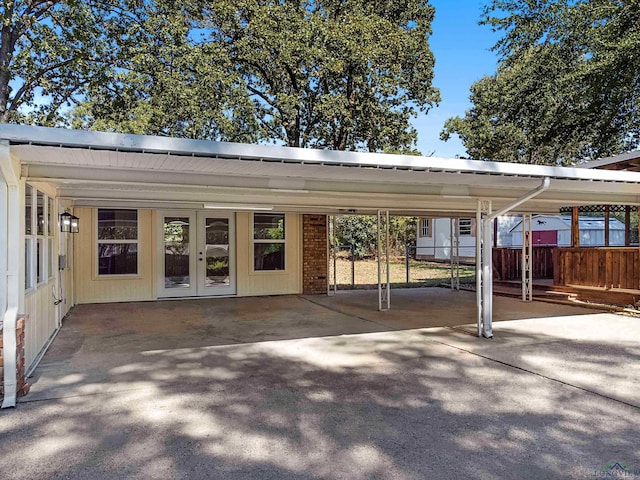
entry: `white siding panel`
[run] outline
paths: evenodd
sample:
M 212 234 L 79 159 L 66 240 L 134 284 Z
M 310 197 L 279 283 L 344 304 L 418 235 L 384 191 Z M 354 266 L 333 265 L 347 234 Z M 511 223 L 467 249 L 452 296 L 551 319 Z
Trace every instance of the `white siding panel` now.
M 52 289 L 56 282 L 53 279 L 42 285 L 36 290 L 25 296 L 25 312 L 29 317 L 25 327 L 25 365 L 27 369 L 30 366 L 56 329 L 56 309 L 52 293 Z

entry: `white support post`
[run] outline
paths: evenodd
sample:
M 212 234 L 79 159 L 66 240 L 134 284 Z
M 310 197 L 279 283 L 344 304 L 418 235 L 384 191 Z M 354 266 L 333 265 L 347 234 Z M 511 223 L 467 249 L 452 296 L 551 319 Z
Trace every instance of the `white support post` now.
M 454 219 L 449 217 L 449 225 L 450 229 L 449 234 L 449 247 L 450 269 L 450 289 L 453 290 L 454 288 L 454 274 L 453 243 L 453 227 Z
M 5 211 L 0 216 L 0 221 L 4 220 L 0 226 L 2 237 L 0 243 L 6 247 L 0 254 L 7 257 L 1 264 L 7 268 L 1 274 L 7 276 L 4 285 L 6 289 L 0 293 L 6 299 L 1 303 L 5 306 L 2 311 L 3 319 L 3 328 L 4 386 L 4 397 L 1 408 L 15 407 L 17 392 L 17 345 L 16 328 L 20 298 L 20 262 L 19 258 L 21 230 L 20 225 L 21 212 L 20 195 L 18 176 L 14 171 L 7 141 L 0 141 L 0 181 L 6 185 L 6 196 L 0 204 Z
M 532 275 L 532 260 L 533 256 L 532 245 L 532 214 L 523 214 L 522 219 L 522 234 L 523 236 L 521 262 L 522 286 L 522 300 L 525 302 L 532 302 L 532 297 L 533 282 Z
M 385 253 L 386 263 L 386 310 L 390 310 L 390 257 L 389 253 L 390 237 L 390 215 L 388 209 L 386 212 L 385 230 L 386 229 Z
M 476 253 L 477 262 L 481 265 L 476 267 L 477 281 L 478 325 L 478 334 L 487 338 L 492 338 L 492 307 L 493 279 L 492 256 L 492 223 L 497 217 L 505 214 L 547 190 L 550 185 L 550 179 L 546 176 L 539 186 L 511 203 L 492 213 L 491 208 L 491 202 L 479 201 L 476 217 L 478 223 L 481 218 L 481 227 L 477 233 L 476 239 L 477 249 Z
M 460 246 L 459 235 L 459 218 L 454 218 L 453 231 L 454 232 L 452 246 L 453 251 L 454 269 L 454 289 L 459 292 L 460 286 L 460 257 L 459 250 Z
M 377 250 L 378 272 L 378 303 L 379 311 L 385 311 L 390 309 L 390 283 L 389 260 L 389 254 L 388 250 L 389 242 L 389 212 L 386 210 L 384 217 L 381 210 L 377 210 Z M 384 249 L 383 246 L 382 227 L 383 219 L 385 224 L 384 243 Z M 384 251 L 384 262 L 382 257 Z M 385 280 L 383 284 L 383 273 Z
M 335 295 L 337 288 L 336 259 L 335 238 L 335 215 L 327 216 L 327 260 L 327 295 L 330 296 Z
M 491 201 L 483 202 L 485 214 L 482 223 L 482 278 L 483 282 L 482 297 L 482 326 L 481 333 L 484 338 L 492 338 L 493 334 L 492 332 L 493 292 L 492 243 L 492 234 Z
M 482 336 L 483 304 L 483 280 L 482 273 L 483 275 L 482 262 L 482 202 L 479 200 L 477 204 L 476 217 L 476 290 L 477 312 L 477 333 L 478 337 Z

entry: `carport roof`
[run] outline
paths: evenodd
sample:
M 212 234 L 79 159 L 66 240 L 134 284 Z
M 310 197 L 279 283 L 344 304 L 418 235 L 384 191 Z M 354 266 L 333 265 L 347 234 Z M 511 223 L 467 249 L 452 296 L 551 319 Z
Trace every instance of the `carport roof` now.
M 538 186 L 543 178 L 551 178 L 549 189 L 520 208 L 524 211 L 553 212 L 565 205 L 608 203 L 640 204 L 640 173 L 401 155 L 319 150 L 263 145 L 256 145 L 15 125 L 0 125 L 0 138 L 9 142 L 11 154 L 20 162 L 23 177 L 33 182 L 49 182 L 57 187 L 59 196 L 71 199 L 78 205 L 130 205 L 135 201 L 140 207 L 162 205 L 170 208 L 243 205 L 267 204 L 279 209 L 330 213 L 355 210 L 366 213 L 381 209 L 410 214 L 443 212 L 448 215 L 475 211 L 478 199 L 491 200 L 497 209 Z

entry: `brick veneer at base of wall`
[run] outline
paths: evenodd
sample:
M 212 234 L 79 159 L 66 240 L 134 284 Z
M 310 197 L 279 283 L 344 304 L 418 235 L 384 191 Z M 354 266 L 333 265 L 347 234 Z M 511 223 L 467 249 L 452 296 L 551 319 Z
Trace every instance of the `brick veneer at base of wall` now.
M 25 378 L 25 365 L 24 348 L 25 326 L 28 317 L 22 317 L 18 319 L 16 327 L 17 351 L 16 359 L 18 368 L 17 381 L 17 390 L 18 396 L 23 396 L 27 394 L 30 387 Z M 2 330 L 0 330 L 0 398 L 4 396 L 4 348 Z
M 303 294 L 322 294 L 327 292 L 327 281 L 328 277 L 327 266 L 327 219 L 326 215 L 303 215 Z

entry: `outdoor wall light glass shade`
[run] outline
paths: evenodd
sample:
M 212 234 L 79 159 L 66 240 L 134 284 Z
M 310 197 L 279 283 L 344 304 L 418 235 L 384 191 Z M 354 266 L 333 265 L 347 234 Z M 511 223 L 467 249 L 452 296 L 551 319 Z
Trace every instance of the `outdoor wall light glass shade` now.
M 66 233 L 78 233 L 79 229 L 79 218 L 71 214 L 67 211 L 63 212 L 65 213 L 60 214 L 60 228 L 61 232 Z

